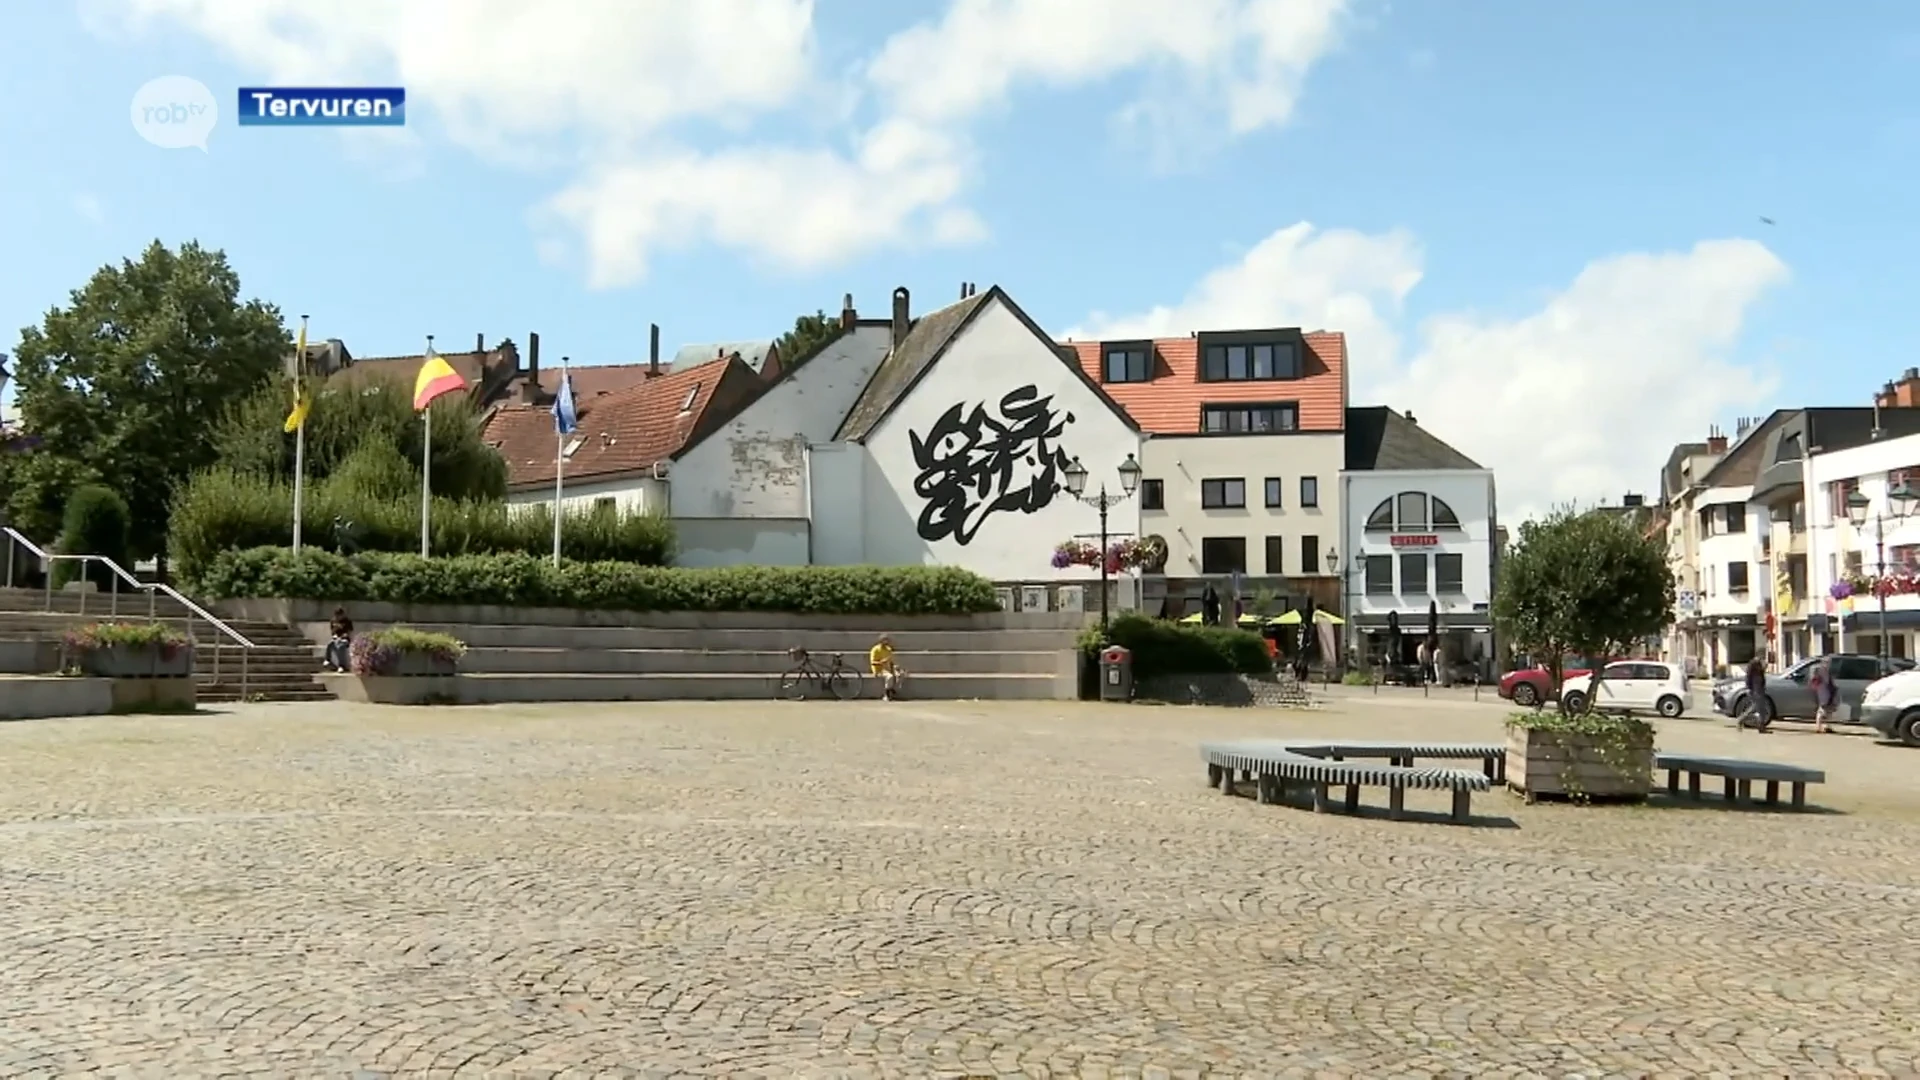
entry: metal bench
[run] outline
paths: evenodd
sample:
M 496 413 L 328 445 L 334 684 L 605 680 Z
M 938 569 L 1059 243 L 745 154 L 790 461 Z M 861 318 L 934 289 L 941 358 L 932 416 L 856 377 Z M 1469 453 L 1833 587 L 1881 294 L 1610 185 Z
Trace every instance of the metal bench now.
M 1489 791 L 1496 774 L 1503 772 L 1504 746 L 1483 745 L 1323 741 L 1257 741 L 1202 745 L 1202 756 L 1208 767 L 1209 784 L 1231 796 L 1236 778 L 1257 782 L 1256 799 L 1263 804 L 1281 804 L 1292 785 L 1308 788 L 1315 812 L 1330 811 L 1329 787 L 1345 787 L 1344 809 L 1357 812 L 1361 786 L 1387 787 L 1389 794 L 1389 818 L 1399 821 L 1404 815 L 1405 790 L 1447 790 L 1453 793 L 1452 820 L 1460 824 L 1470 820 L 1470 794 Z M 1482 759 L 1483 772 L 1443 768 L 1414 768 L 1414 758 Z M 1387 759 L 1385 766 L 1348 759 Z
M 1677 796 L 1680 790 L 1679 777 L 1684 772 L 1688 777 L 1688 795 L 1696 799 L 1701 797 L 1700 776 L 1705 775 L 1722 777 L 1724 781 L 1724 797 L 1729 803 L 1751 802 L 1751 783 L 1756 780 L 1766 782 L 1765 804 L 1776 805 L 1779 801 L 1779 789 L 1782 782 L 1790 785 L 1792 807 L 1804 810 L 1806 786 L 1811 783 L 1825 783 L 1824 771 L 1777 763 L 1674 754 L 1656 754 L 1654 768 L 1667 770 L 1667 792 Z

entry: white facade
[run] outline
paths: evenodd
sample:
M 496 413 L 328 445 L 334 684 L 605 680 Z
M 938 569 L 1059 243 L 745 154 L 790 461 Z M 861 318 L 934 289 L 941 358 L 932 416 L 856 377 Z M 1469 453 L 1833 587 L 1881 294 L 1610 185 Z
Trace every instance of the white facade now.
M 1750 503 L 1751 486 L 1705 488 L 1693 501 L 1697 533 L 1697 583 L 1694 587 L 1699 616 L 1709 619 L 1740 616 L 1762 616 L 1771 590 L 1766 542 L 1769 532 L 1769 513 L 1765 505 Z
M 814 470 L 814 549 L 846 560 L 885 565 L 938 564 L 960 566 L 998 581 L 1095 580 L 1098 571 L 1082 567 L 1055 569 L 1049 563 L 1054 546 L 1065 540 L 1098 536 L 1097 510 L 1056 489 L 1069 462 L 1077 457 L 1089 473 L 1089 495 L 1103 483 L 1117 494 L 1120 464 L 1141 452 L 1141 436 L 1044 337 L 1038 335 L 997 296 L 992 296 L 864 441 L 864 454 L 836 448 L 831 465 Z M 1109 532 L 1125 536 L 1140 529 L 1137 497 L 1110 510 Z
M 1236 558 L 1243 573 L 1255 577 L 1331 576 L 1339 572 L 1324 560 L 1341 545 L 1340 475 L 1345 453 L 1344 432 L 1265 435 L 1158 435 L 1147 440 L 1140 457 L 1143 489 L 1150 493 L 1157 484 L 1158 509 L 1150 504 L 1151 494 L 1139 499 L 1139 528 L 1146 534 L 1164 537 L 1169 551 L 1165 572 L 1169 577 L 1212 576 L 1229 573 Z
M 562 505 L 569 515 L 605 506 L 625 512 L 666 512 L 668 498 L 666 482 L 640 475 L 613 479 L 570 481 L 564 478 L 561 487 Z M 506 498 L 510 509 L 552 508 L 554 496 L 553 487 L 547 487 L 508 491 Z
M 1805 465 L 1803 495 L 1807 511 L 1808 597 L 1816 615 L 1827 615 L 1828 645 L 1835 650 L 1879 652 L 1879 604 L 1871 595 L 1856 599 L 1841 640 L 1840 605 L 1831 600 L 1830 587 L 1851 569 L 1866 576 L 1891 575 L 1920 571 L 1920 513 L 1902 519 L 1888 498 L 1891 476 L 1920 488 L 1920 436 L 1906 436 L 1810 457 Z M 1915 631 L 1920 628 L 1920 596 L 1896 595 L 1886 597 L 1888 652 L 1895 656 L 1915 657 Z M 1844 494 L 1854 486 L 1868 499 L 1870 518 L 1864 526 L 1853 527 L 1844 510 Z M 1881 544 L 1883 540 L 1886 566 L 1880 569 Z
M 1343 524 L 1341 545 L 1349 614 L 1356 627 L 1377 634 L 1389 612 L 1397 614 L 1405 649 L 1425 630 L 1430 604 L 1436 606 L 1459 659 L 1492 658 L 1491 613 L 1497 503 L 1494 477 L 1490 470 L 1356 470 L 1341 474 Z

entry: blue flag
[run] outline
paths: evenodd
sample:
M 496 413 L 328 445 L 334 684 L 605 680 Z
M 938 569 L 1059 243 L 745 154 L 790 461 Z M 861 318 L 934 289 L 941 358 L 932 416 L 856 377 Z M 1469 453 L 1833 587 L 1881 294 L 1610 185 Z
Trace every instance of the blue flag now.
M 564 371 L 560 387 L 552 408 L 557 434 L 562 435 L 572 434 L 577 428 L 577 417 L 574 398 L 571 385 L 570 373 Z

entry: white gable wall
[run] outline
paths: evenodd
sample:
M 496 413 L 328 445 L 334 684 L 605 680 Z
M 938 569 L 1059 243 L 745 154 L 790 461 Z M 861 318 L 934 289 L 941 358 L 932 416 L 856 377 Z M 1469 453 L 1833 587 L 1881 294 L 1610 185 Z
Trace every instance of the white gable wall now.
M 1086 568 L 1053 569 L 1049 560 L 1056 544 L 1082 534 L 1098 534 L 1098 511 L 1051 487 L 1064 484 L 1064 465 L 1077 456 L 1089 473 L 1088 489 L 1118 491 L 1118 468 L 1128 455 L 1140 455 L 1142 438 L 1053 350 L 996 297 L 989 297 L 970 323 L 867 440 L 868 461 L 860 504 L 864 522 L 863 558 L 878 564 L 937 564 L 961 566 L 996 580 L 1090 580 L 1095 572 Z M 1134 535 L 1140 526 L 1137 496 L 1111 510 L 1108 529 L 1119 535 Z M 1025 426 L 1013 415 L 1024 403 L 1053 418 L 1050 423 Z M 852 505 L 851 498 L 817 499 L 815 507 Z M 915 439 L 926 444 L 927 464 L 915 459 Z M 957 405 L 958 424 L 942 420 Z M 1043 434 L 1057 423 L 1062 429 L 1056 437 Z

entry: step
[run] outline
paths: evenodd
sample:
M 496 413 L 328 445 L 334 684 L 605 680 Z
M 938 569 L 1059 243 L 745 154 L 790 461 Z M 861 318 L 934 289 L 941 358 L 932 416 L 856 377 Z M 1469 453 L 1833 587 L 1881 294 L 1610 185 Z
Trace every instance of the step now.
M 459 665 L 462 674 L 582 674 L 605 675 L 742 674 L 776 675 L 791 669 L 796 662 L 784 651 L 641 649 L 468 648 Z M 1057 650 L 1033 652 L 991 651 L 895 652 L 899 667 L 913 674 L 1053 674 L 1072 661 Z M 864 652 L 844 658 L 848 664 L 863 672 L 868 668 Z
M 449 634 L 472 648 L 515 648 L 657 650 L 670 649 L 724 651 L 781 652 L 798 645 L 818 654 L 839 653 L 849 659 L 863 657 L 879 635 L 864 631 L 713 628 L 673 629 L 634 627 L 585 627 L 476 624 L 408 624 L 412 629 Z M 934 630 L 891 633 L 895 649 L 904 652 L 1048 652 L 1075 648 L 1076 634 L 1067 630 Z M 309 637 L 325 640 L 325 624 L 302 624 Z M 361 634 L 378 628 L 374 625 L 360 624 L 355 627 Z
M 485 674 L 458 677 L 452 691 L 461 704 L 591 701 L 718 700 L 779 700 L 779 676 L 727 674 L 623 675 Z M 931 674 L 909 676 L 903 698 L 910 700 L 1060 700 L 1077 698 L 1075 680 L 1046 675 Z M 881 694 L 881 681 L 870 676 L 863 679 L 863 698 L 878 700 Z M 323 684 L 346 679 L 342 676 L 321 676 Z M 810 696 L 827 699 L 825 690 L 817 690 Z

